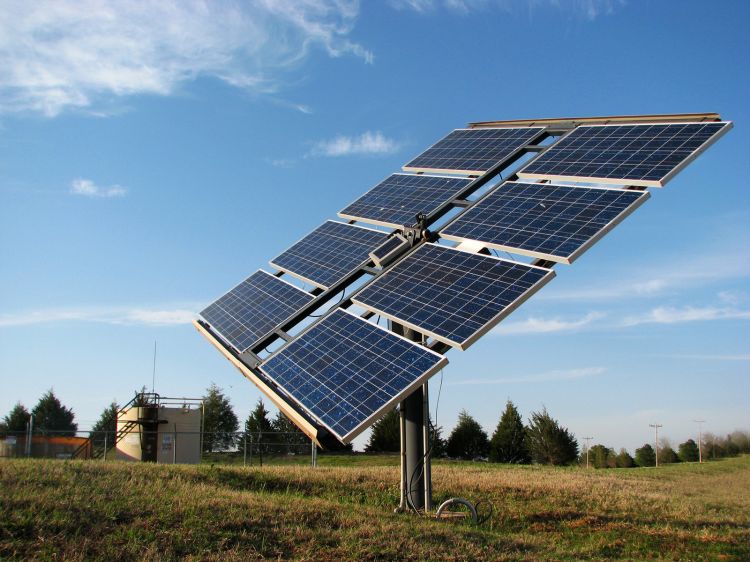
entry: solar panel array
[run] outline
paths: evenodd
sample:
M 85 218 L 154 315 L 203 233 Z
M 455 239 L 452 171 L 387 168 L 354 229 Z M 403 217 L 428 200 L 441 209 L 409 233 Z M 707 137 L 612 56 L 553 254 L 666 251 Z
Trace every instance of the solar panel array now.
M 325 426 L 343 443 L 351 440 L 448 362 L 442 355 L 343 310 L 352 303 L 432 339 L 431 346 L 440 348 L 439 342 L 464 350 L 555 276 L 553 270 L 424 241 L 412 229 L 403 235 L 329 220 L 273 260 L 273 267 L 325 290 L 355 279 L 349 275 L 371 262 L 387 269 L 298 335 L 283 335 L 289 341 L 268 356 L 261 354 L 245 365 L 266 384 L 277 383 L 277 390 L 263 390 L 297 410 L 307 411 L 300 425 Z M 484 246 L 564 263 L 570 263 L 648 198 L 646 191 L 517 182 L 505 182 L 475 203 L 460 202 L 469 208 L 445 226 L 439 237 L 460 242 L 477 250 Z M 517 174 L 520 178 L 660 187 L 687 163 L 733 125 L 723 122 L 579 126 L 550 146 Z M 415 224 L 417 213 L 433 218 L 454 200 L 481 186 L 466 178 L 422 175 L 432 171 L 447 174 L 482 175 L 546 136 L 549 127 L 493 127 L 454 130 L 402 168 L 419 174 L 392 174 L 337 214 L 342 218 L 399 229 Z M 264 338 L 293 320 L 298 327 L 304 319 L 298 314 L 316 297 L 268 273 L 259 270 L 200 313 L 216 334 L 240 352 L 251 350 Z M 422 232 L 431 241 L 435 233 Z
M 662 187 L 668 179 L 701 150 L 732 125 L 722 122 L 699 123 L 579 126 L 518 173 L 519 177 L 532 178 L 563 179 Z
M 555 275 L 551 270 L 464 251 L 430 243 L 422 246 L 366 287 L 353 298 L 354 302 L 374 312 L 454 346 L 464 349 L 540 288 Z
M 393 174 L 337 214 L 341 217 L 397 228 L 416 223 L 416 214 L 423 213 L 429 216 L 442 205 L 456 196 L 472 181 L 468 179 L 423 175 Z
M 349 441 L 362 431 L 381 414 L 401 400 L 424 380 L 448 362 L 444 357 L 383 329 L 339 308 L 333 312 L 274 355 L 261 366 L 262 371 L 280 386 L 301 405 L 309 411 L 343 441 Z
M 464 173 L 472 175 L 481 175 L 531 141 L 542 132 L 544 128 L 525 127 L 521 128 L 492 128 L 456 129 L 403 167 L 403 171 L 422 172 L 440 171 L 448 173 Z
M 479 202 L 441 232 L 442 237 L 456 241 L 471 240 L 483 242 L 494 248 L 565 263 L 570 263 L 587 248 L 649 197 L 647 192 L 616 189 L 573 187 L 550 184 L 535 184 L 506 182 Z
M 273 267 L 287 272 L 305 281 L 325 289 L 333 285 L 369 260 L 368 254 L 386 240 L 387 233 L 361 227 L 332 221 L 328 221 L 319 227 L 270 262 Z
M 315 298 L 310 294 L 260 269 L 199 313 L 227 342 L 243 353 L 261 338 L 273 330 L 280 324 Z

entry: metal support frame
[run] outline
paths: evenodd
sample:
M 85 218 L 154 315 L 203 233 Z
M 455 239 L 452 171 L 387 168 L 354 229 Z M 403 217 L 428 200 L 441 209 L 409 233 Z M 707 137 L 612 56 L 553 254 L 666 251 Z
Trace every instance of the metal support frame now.
M 431 450 L 428 383 L 426 382 L 400 403 L 401 486 L 401 500 L 398 511 L 412 510 L 418 512 L 430 511 L 432 507 Z M 391 331 L 418 343 L 422 339 L 419 333 L 392 322 Z

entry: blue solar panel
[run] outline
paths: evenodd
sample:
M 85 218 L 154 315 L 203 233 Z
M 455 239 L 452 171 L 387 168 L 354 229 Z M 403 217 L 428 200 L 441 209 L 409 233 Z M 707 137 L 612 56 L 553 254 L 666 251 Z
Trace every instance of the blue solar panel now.
M 677 172 L 701 151 L 731 127 L 731 123 L 721 122 L 700 123 L 580 126 L 564 137 L 518 173 L 519 177 L 554 179 L 661 187 Z
M 404 166 L 403 171 L 421 172 L 440 171 L 451 173 L 464 173 L 474 175 L 481 175 L 531 141 L 544 129 L 524 126 L 523 128 L 492 128 L 456 129 Z
M 445 238 L 458 241 L 473 240 L 485 243 L 489 246 L 499 249 L 569 264 L 610 229 L 622 220 L 649 197 L 648 192 L 616 189 L 573 187 L 548 184 L 508 183 L 503 184 L 444 229 L 440 234 Z
M 199 313 L 221 337 L 242 353 L 313 299 L 312 295 L 260 269 Z
M 261 369 L 287 393 L 325 425 L 343 442 L 349 442 L 425 380 L 448 362 L 444 357 L 366 321 L 346 311 L 337 309 L 263 363 Z
M 429 216 L 445 203 L 456 197 L 471 181 L 464 178 L 454 178 L 424 175 L 393 174 L 337 214 L 342 217 L 396 228 L 416 223 L 416 214 L 422 213 Z
M 353 302 L 375 312 L 453 346 L 465 349 L 551 279 L 555 275 L 552 270 L 467 252 L 434 244 L 424 244 L 353 297 Z
M 369 261 L 369 253 L 384 242 L 388 233 L 332 221 L 328 221 L 319 227 L 270 262 L 273 267 L 287 272 L 305 281 L 325 289 L 329 288 L 348 274 Z

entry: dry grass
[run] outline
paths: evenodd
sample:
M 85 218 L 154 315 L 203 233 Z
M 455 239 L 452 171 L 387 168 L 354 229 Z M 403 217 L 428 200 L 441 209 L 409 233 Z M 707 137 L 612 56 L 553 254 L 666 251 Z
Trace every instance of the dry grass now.
M 603 560 L 750 560 L 750 457 L 712 463 L 648 469 L 595 471 L 591 470 L 439 462 L 432 471 L 437 502 L 450 496 L 489 500 L 494 506 L 494 516 L 482 526 L 437 521 L 391 512 L 398 499 L 398 471 L 392 467 L 373 466 L 305 468 L 292 466 L 255 468 L 164 466 L 113 463 L 5 460 L 0 463 L 0 559 L 80 560 L 85 559 L 171 559 L 230 560 L 234 559 L 367 560 Z

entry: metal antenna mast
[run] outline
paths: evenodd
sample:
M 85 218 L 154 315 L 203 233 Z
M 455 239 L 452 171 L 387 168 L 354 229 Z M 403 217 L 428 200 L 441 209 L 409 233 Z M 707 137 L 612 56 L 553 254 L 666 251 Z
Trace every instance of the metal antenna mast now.
M 703 420 L 701 419 L 699 420 L 693 420 L 693 422 L 698 423 L 699 427 L 699 439 L 698 443 L 699 453 L 699 463 L 702 463 L 702 425 L 707 420 Z
M 588 437 L 583 437 L 583 438 L 586 442 L 586 467 L 588 470 L 589 466 L 589 459 L 590 441 L 594 438 L 590 436 Z
M 655 464 L 657 468 L 659 466 L 658 459 L 658 429 L 664 426 L 661 424 L 655 423 L 653 424 L 649 424 L 649 427 L 653 427 L 655 430 Z
M 155 391 L 155 380 L 156 362 L 156 358 L 157 342 L 155 339 L 154 344 L 153 364 L 152 373 L 152 393 L 156 392 Z

